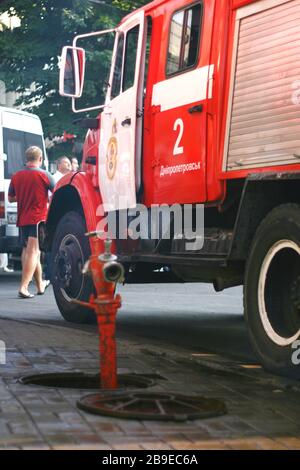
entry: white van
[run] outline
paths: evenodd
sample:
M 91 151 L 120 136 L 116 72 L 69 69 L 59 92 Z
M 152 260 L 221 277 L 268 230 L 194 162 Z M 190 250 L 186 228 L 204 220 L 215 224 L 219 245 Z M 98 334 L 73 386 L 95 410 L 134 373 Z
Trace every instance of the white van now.
M 0 253 L 20 253 L 21 249 L 19 242 L 19 234 L 16 226 L 17 214 L 17 204 L 8 202 L 8 190 L 11 178 L 14 173 L 24 168 L 25 160 L 25 152 L 27 148 L 33 145 L 40 147 L 44 155 L 44 168 L 48 168 L 48 163 L 46 155 L 42 126 L 39 117 L 35 115 L 15 109 L 0 107 Z

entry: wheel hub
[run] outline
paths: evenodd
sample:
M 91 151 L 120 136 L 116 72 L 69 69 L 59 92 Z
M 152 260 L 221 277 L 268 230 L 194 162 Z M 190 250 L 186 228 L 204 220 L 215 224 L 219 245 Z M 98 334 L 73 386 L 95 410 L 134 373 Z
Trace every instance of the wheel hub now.
M 65 287 L 69 287 L 71 281 L 72 275 L 72 269 L 70 260 L 67 253 L 63 251 L 60 251 L 58 257 L 57 263 L 58 267 L 58 273 L 57 271 L 59 281 L 61 286 Z
M 82 269 L 84 264 L 84 259 L 82 250 L 79 242 L 75 236 L 69 233 L 62 241 L 55 262 L 55 275 L 64 296 L 68 298 L 77 298 L 79 295 L 82 287 L 83 281 Z

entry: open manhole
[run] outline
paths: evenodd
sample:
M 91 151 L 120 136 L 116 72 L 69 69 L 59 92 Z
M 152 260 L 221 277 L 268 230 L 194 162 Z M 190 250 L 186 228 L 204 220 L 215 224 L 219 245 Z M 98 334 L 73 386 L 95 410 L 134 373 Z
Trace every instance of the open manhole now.
M 91 389 L 100 390 L 100 378 L 99 374 L 92 374 L 82 373 L 78 373 L 58 373 L 40 374 L 25 376 L 19 379 L 19 382 L 25 385 L 32 385 L 55 388 L 78 389 L 86 389 L 93 390 Z M 131 389 L 139 388 L 143 389 L 155 385 L 155 382 L 152 378 L 138 374 L 118 374 L 118 390 L 130 388 Z
M 162 393 L 138 392 L 112 393 L 99 393 L 86 396 L 77 402 L 78 409 L 94 414 L 126 419 L 154 420 L 161 421 L 177 421 L 181 422 L 189 420 L 205 419 L 223 415 L 227 413 L 227 409 L 225 403 L 219 400 L 203 397 L 186 396 L 173 393 Z

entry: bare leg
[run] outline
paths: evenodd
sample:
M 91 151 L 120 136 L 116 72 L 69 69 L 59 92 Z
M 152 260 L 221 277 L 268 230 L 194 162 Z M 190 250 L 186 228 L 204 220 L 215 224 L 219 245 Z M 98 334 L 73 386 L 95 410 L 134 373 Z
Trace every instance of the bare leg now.
M 45 286 L 45 281 L 43 281 L 42 276 L 42 268 L 40 260 L 40 256 L 39 254 L 38 259 L 35 272 L 34 273 L 34 277 L 37 287 L 38 292 L 40 293 L 44 292 Z
M 24 247 L 22 251 L 21 260 L 22 267 L 22 271 L 23 273 L 23 268 L 25 263 L 26 253 L 26 247 Z
M 20 288 L 20 292 L 23 294 L 28 295 L 28 287 L 37 268 L 39 260 L 40 253 L 37 238 L 29 237 L 26 249 L 22 252 L 22 278 Z M 41 276 L 38 281 L 41 286 L 43 282 Z
M 23 268 L 25 261 L 26 252 L 26 248 L 24 247 L 22 251 L 21 259 L 22 267 Z

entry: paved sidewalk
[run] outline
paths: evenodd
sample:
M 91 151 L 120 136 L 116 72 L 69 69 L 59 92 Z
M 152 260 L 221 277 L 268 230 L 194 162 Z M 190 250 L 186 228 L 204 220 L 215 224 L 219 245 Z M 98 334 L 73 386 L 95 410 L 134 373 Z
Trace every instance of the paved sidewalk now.
M 228 407 L 228 415 L 208 420 L 182 423 L 121 420 L 87 414 L 76 408 L 76 400 L 90 392 L 83 390 L 54 389 L 20 384 L 17 380 L 21 376 L 36 373 L 75 371 L 98 372 L 98 338 L 94 331 L 88 332 L 75 328 L 35 323 L 31 321 L 0 319 L 0 340 L 5 341 L 7 349 L 7 364 L 0 366 L 0 449 L 129 449 L 152 450 L 189 449 L 300 449 L 300 383 L 271 376 L 255 365 L 235 363 L 213 354 L 194 354 L 185 350 L 164 349 L 154 342 L 147 344 L 138 338 L 118 337 L 118 363 L 120 372 L 155 374 L 161 376 L 153 390 L 158 391 L 173 391 L 223 399 Z

